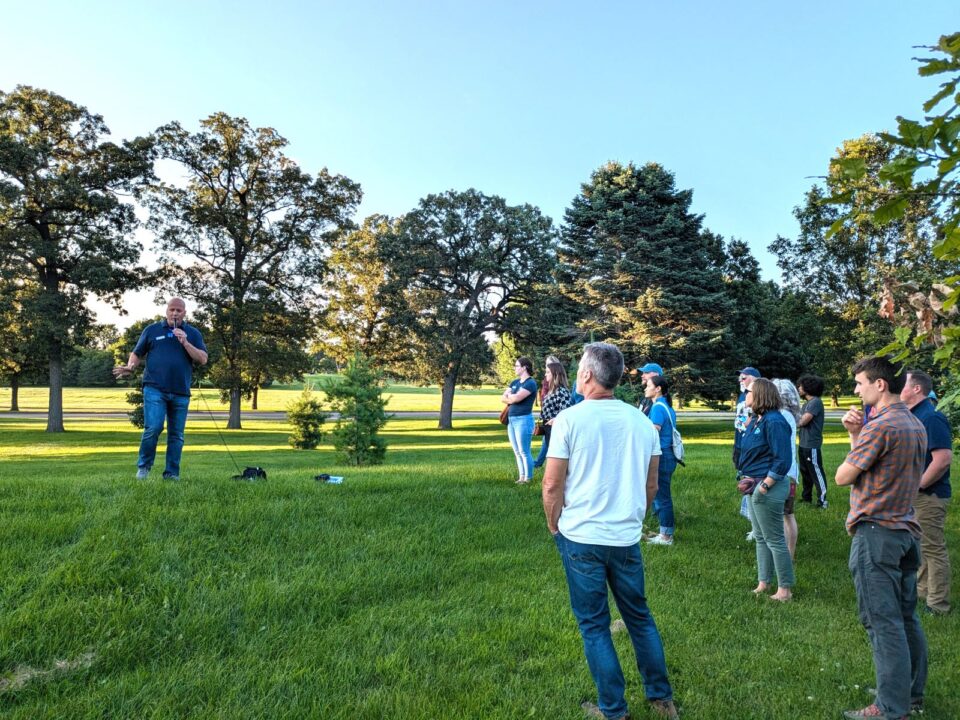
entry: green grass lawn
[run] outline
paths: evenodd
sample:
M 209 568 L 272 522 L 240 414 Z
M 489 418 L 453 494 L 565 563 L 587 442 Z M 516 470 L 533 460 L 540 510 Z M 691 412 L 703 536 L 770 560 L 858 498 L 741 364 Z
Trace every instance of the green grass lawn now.
M 127 412 L 131 407 L 124 401 L 129 388 L 124 387 L 102 388 L 71 388 L 64 388 L 64 410 L 69 411 Z M 403 384 L 389 384 L 384 392 L 388 411 L 439 412 L 441 392 L 438 386 L 419 386 Z M 484 386 L 479 388 L 458 388 L 454 397 L 454 412 L 497 412 L 503 407 L 500 398 L 503 388 Z M 300 397 L 304 383 L 260 389 L 258 411 L 286 411 L 290 403 Z M 48 402 L 48 389 L 44 387 L 26 387 L 19 390 L 19 403 L 21 411 L 46 411 Z M 193 405 L 205 411 L 208 403 L 213 410 L 226 411 L 229 405 L 220 402 L 218 390 L 204 387 L 201 399 L 194 390 Z M 10 388 L 0 386 L 0 412 L 10 408 Z M 708 410 L 703 402 L 695 401 L 684 406 L 684 410 Z M 859 404 L 857 398 L 840 398 L 840 407 L 845 408 L 852 404 Z M 307 383 L 315 383 L 319 379 L 331 376 L 310 376 Z M 242 401 L 243 411 L 251 410 L 251 401 Z M 827 410 L 832 409 L 827 398 Z
M 436 431 L 431 420 L 392 421 L 384 432 L 390 444 L 386 465 L 365 470 L 338 466 L 331 452 L 289 450 L 284 423 L 252 421 L 226 437 L 239 464 L 262 464 L 270 473 L 267 482 L 241 483 L 228 479 L 235 471 L 210 421 L 189 420 L 181 483 L 133 480 L 139 432 L 122 421 L 77 421 L 66 434 L 44 434 L 44 420 L 3 418 L 0 424 L 0 680 L 46 672 L 0 693 L 0 716 L 22 720 L 44 718 L 476 718 L 580 720 L 580 700 L 595 699 L 556 551 L 543 523 L 538 484 L 519 488 L 504 431 L 495 420 L 459 421 L 454 431 Z M 729 422 L 681 421 L 690 459 L 673 480 L 678 525 L 676 546 L 645 548 L 648 596 L 663 636 L 671 678 L 684 718 L 839 718 L 839 710 L 869 704 L 873 673 L 867 637 L 857 621 L 854 590 L 845 564 L 850 541 L 843 528 L 847 491 L 832 487 L 827 511 L 800 506 L 796 601 L 785 606 L 752 596 L 756 563 L 731 476 Z M 926 718 L 960 718 L 960 624 L 957 615 L 923 619 L 931 650 Z M 616 635 L 634 718 L 649 718 L 628 637 Z M 825 455 L 830 473 L 846 451 L 837 423 L 829 423 Z M 346 476 L 341 486 L 322 485 L 310 478 L 321 471 Z M 949 517 L 948 535 L 957 563 L 957 513 Z

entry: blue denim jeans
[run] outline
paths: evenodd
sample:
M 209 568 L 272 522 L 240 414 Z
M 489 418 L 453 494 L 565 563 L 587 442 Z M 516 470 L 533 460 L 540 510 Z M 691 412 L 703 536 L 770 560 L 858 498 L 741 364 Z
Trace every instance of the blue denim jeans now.
M 578 623 L 589 668 L 598 692 L 598 706 L 606 718 L 620 718 L 627 713 L 624 676 L 610 633 L 610 615 L 608 603 L 608 584 L 632 641 L 646 696 L 649 700 L 672 699 L 672 689 L 668 679 L 662 640 L 646 601 L 643 562 L 639 544 L 623 547 L 582 544 L 568 539 L 558 533 L 555 539 L 565 570 L 573 613 Z
M 510 416 L 507 429 L 510 442 L 515 455 L 520 479 L 530 480 L 533 476 L 533 459 L 531 449 L 532 436 L 534 425 L 534 419 L 532 414 L 518 416 Z
M 138 458 L 138 468 L 150 470 L 154 464 L 158 439 L 164 428 L 164 422 L 167 421 L 167 442 L 164 477 L 180 477 L 180 461 L 184 440 L 184 430 L 190 401 L 189 397 L 164 392 L 152 386 L 143 386 L 144 404 L 144 426 Z
M 664 535 L 673 536 L 675 527 L 675 520 L 671 490 L 672 476 L 677 466 L 676 460 L 671 448 L 663 448 L 658 471 L 658 489 L 653 504 L 653 508 L 659 519 L 659 532 Z
M 794 567 L 786 543 L 783 524 L 784 505 L 790 491 L 790 481 L 786 477 L 774 483 L 766 494 L 761 493 L 758 485 L 750 497 L 750 510 L 753 532 L 755 537 L 758 577 L 758 581 L 769 584 L 774 570 L 777 576 L 777 584 L 779 588 L 792 588 L 795 584 Z
M 877 706 L 888 717 L 909 716 L 912 698 L 923 698 L 927 674 L 927 643 L 916 612 L 917 598 L 917 573 L 920 563 L 920 543 L 908 531 L 889 529 L 872 522 L 857 523 L 850 550 L 849 565 L 857 596 L 859 616 L 871 642 L 876 676 Z
M 538 456 L 533 464 L 535 468 L 543 466 L 547 457 L 547 453 L 549 445 L 550 437 L 552 426 L 544 424 L 542 440 Z

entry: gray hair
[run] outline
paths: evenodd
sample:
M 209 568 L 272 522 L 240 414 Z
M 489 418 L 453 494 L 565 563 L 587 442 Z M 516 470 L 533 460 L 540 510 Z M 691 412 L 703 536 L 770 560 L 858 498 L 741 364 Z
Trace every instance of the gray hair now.
M 579 365 L 580 369 L 589 370 L 598 383 L 607 390 L 614 389 L 619 383 L 622 377 L 624 369 L 624 359 L 620 350 L 614 344 L 599 342 L 595 342 L 586 345 Z
M 777 378 L 772 381 L 776 388 L 780 396 L 782 403 L 782 408 L 792 414 L 795 420 L 799 420 L 801 416 L 800 411 L 800 401 L 799 394 L 795 386 L 790 380 Z

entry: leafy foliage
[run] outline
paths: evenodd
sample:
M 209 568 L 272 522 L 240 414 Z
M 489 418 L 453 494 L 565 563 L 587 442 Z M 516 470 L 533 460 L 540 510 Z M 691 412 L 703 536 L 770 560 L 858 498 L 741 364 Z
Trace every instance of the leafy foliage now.
M 197 302 L 197 316 L 214 330 L 208 341 L 220 349 L 220 361 L 210 376 L 230 399 L 229 428 L 240 428 L 240 400 L 267 378 L 290 377 L 306 369 L 308 361 L 303 349 L 312 331 L 314 285 L 322 279 L 326 266 L 325 255 L 333 239 L 350 224 L 350 218 L 361 196 L 357 183 L 323 169 L 313 178 L 282 152 L 288 142 L 271 128 L 253 129 L 245 119 L 217 113 L 202 121 L 199 133 L 190 134 L 175 122 L 157 129 L 157 145 L 160 156 L 178 162 L 187 173 L 186 185 L 154 184 L 147 195 L 151 228 L 157 235 L 166 281 L 172 290 Z
M 390 323 L 406 331 L 406 354 L 390 369 L 408 378 L 443 384 L 439 427 L 451 428 L 454 391 L 458 383 L 476 383 L 493 360 L 485 334 L 511 332 L 524 323 L 523 309 L 538 300 L 537 284 L 552 277 L 555 234 L 551 220 L 531 205 L 509 206 L 501 197 L 487 196 L 473 189 L 428 196 L 399 221 L 395 231 L 379 237 L 380 258 L 390 269 L 389 292 L 402 302 L 393 303 Z
M 37 326 L 41 320 L 34 313 L 40 289 L 35 281 L 16 278 L 9 268 L 0 267 L 0 327 L 4 328 L 0 335 L 0 380 L 6 381 L 11 387 L 10 411 L 18 411 L 18 390 L 21 383 L 39 378 L 45 368 L 43 353 L 37 337 Z
M 361 228 L 343 234 L 334 239 L 328 263 L 329 271 L 323 283 L 324 308 L 320 320 L 320 341 L 317 347 L 326 355 L 336 360 L 339 365 L 348 363 L 358 351 L 382 367 L 391 367 L 409 360 L 409 333 L 402 322 L 397 322 L 397 318 L 403 315 L 403 299 L 392 283 L 389 268 L 393 263 L 382 250 L 386 237 L 397 230 L 398 222 L 384 216 L 374 215 L 365 219 Z
M 322 402 L 318 398 L 314 397 L 309 387 L 306 387 L 298 400 L 290 404 L 287 411 L 288 421 L 293 425 L 294 431 L 289 437 L 290 444 L 296 449 L 315 449 L 320 443 L 324 434 L 322 428 L 329 414 L 323 410 Z
M 882 184 L 861 190 L 860 206 L 871 222 L 881 227 L 903 222 L 917 204 L 928 205 L 937 229 L 937 240 L 932 252 L 938 260 L 952 265 L 938 283 L 927 279 L 889 278 L 880 301 L 880 314 L 897 325 L 894 340 L 878 353 L 894 352 L 899 359 L 915 359 L 929 347 L 933 348 L 933 358 L 942 367 L 953 373 L 960 371 L 960 330 L 956 326 L 956 304 L 960 296 L 960 276 L 955 269 L 960 257 L 960 92 L 960 32 L 940 37 L 938 45 L 925 47 L 935 56 L 916 59 L 921 63 L 918 72 L 921 77 L 945 76 L 940 88 L 923 106 L 924 116 L 921 121 L 898 117 L 896 133 L 881 133 L 880 137 L 897 148 L 898 152 L 878 168 L 877 175 Z M 857 183 L 868 175 L 868 167 L 857 158 L 839 157 L 832 162 L 831 173 Z M 831 227 L 831 232 L 839 232 L 843 226 L 856 219 L 851 207 L 847 208 Z M 851 202 L 851 193 L 841 193 L 828 198 L 831 203 L 843 205 Z
M 690 212 L 693 191 L 676 189 L 673 175 L 655 162 L 640 166 L 610 162 L 596 170 L 568 208 L 561 242 L 558 275 L 561 291 L 578 309 L 577 325 L 583 339 L 608 339 L 621 345 L 629 366 L 653 360 L 665 367 L 679 395 L 720 399 L 729 395 L 729 377 L 724 370 L 724 360 L 729 356 L 725 324 L 731 308 L 724 286 L 714 237 L 701 231 L 701 217 Z
M 386 400 L 382 398 L 384 379 L 383 373 L 375 369 L 367 358 L 358 353 L 349 361 L 342 377 L 324 382 L 322 386 L 332 409 L 339 414 L 332 435 L 334 446 L 348 464 L 357 466 L 382 464 L 388 443 L 378 434 L 389 418 L 385 412 Z
M 47 431 L 63 432 L 62 393 L 62 362 L 91 320 L 83 299 L 88 292 L 118 305 L 123 292 L 143 283 L 145 272 L 136 265 L 141 247 L 129 237 L 138 224 L 132 206 L 121 197 L 152 175 L 149 140 L 140 138 L 119 145 L 103 140 L 110 133 L 102 118 L 54 93 L 22 85 L 9 93 L 0 92 L 0 253 L 17 269 L 19 279 L 34 279 L 40 291 L 34 302 L 35 336 L 49 362 L 50 396 Z
M 932 250 L 934 233 L 930 205 L 921 197 L 910 198 L 901 217 L 881 224 L 873 213 L 878 197 L 886 197 L 894 189 L 882 168 L 898 159 L 898 149 L 881 136 L 867 135 L 857 139 L 845 141 L 832 162 L 824 184 L 812 187 L 803 204 L 793 210 L 801 229 L 797 239 L 778 238 L 769 248 L 777 255 L 787 288 L 807 306 L 812 307 L 820 327 L 810 344 L 812 371 L 824 377 L 835 395 L 849 385 L 849 363 L 854 359 L 868 355 L 892 339 L 891 327 L 877 312 L 891 279 L 927 284 L 946 266 L 935 258 Z M 859 168 L 855 175 L 843 170 L 849 167 Z
M 109 350 L 101 350 L 93 348 L 82 348 L 77 355 L 71 358 L 65 363 L 63 373 L 63 382 L 65 386 L 96 387 L 110 387 L 116 384 L 112 371 L 114 364 L 114 354 Z

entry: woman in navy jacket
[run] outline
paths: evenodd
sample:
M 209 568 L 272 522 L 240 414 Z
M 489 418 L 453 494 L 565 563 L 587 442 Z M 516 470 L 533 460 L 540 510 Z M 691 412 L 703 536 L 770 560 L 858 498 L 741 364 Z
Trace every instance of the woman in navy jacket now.
M 753 415 L 745 429 L 741 444 L 738 468 L 741 478 L 756 481 L 750 500 L 752 522 L 756 545 L 758 584 L 753 593 L 765 593 L 770 588 L 772 572 L 776 571 L 778 590 L 770 599 L 781 601 L 790 601 L 795 582 L 793 564 L 785 540 L 783 522 L 784 505 L 790 489 L 789 472 L 792 460 L 791 429 L 780 412 L 781 398 L 774 384 L 768 380 L 758 378 L 747 392 L 746 403 L 753 411 Z

